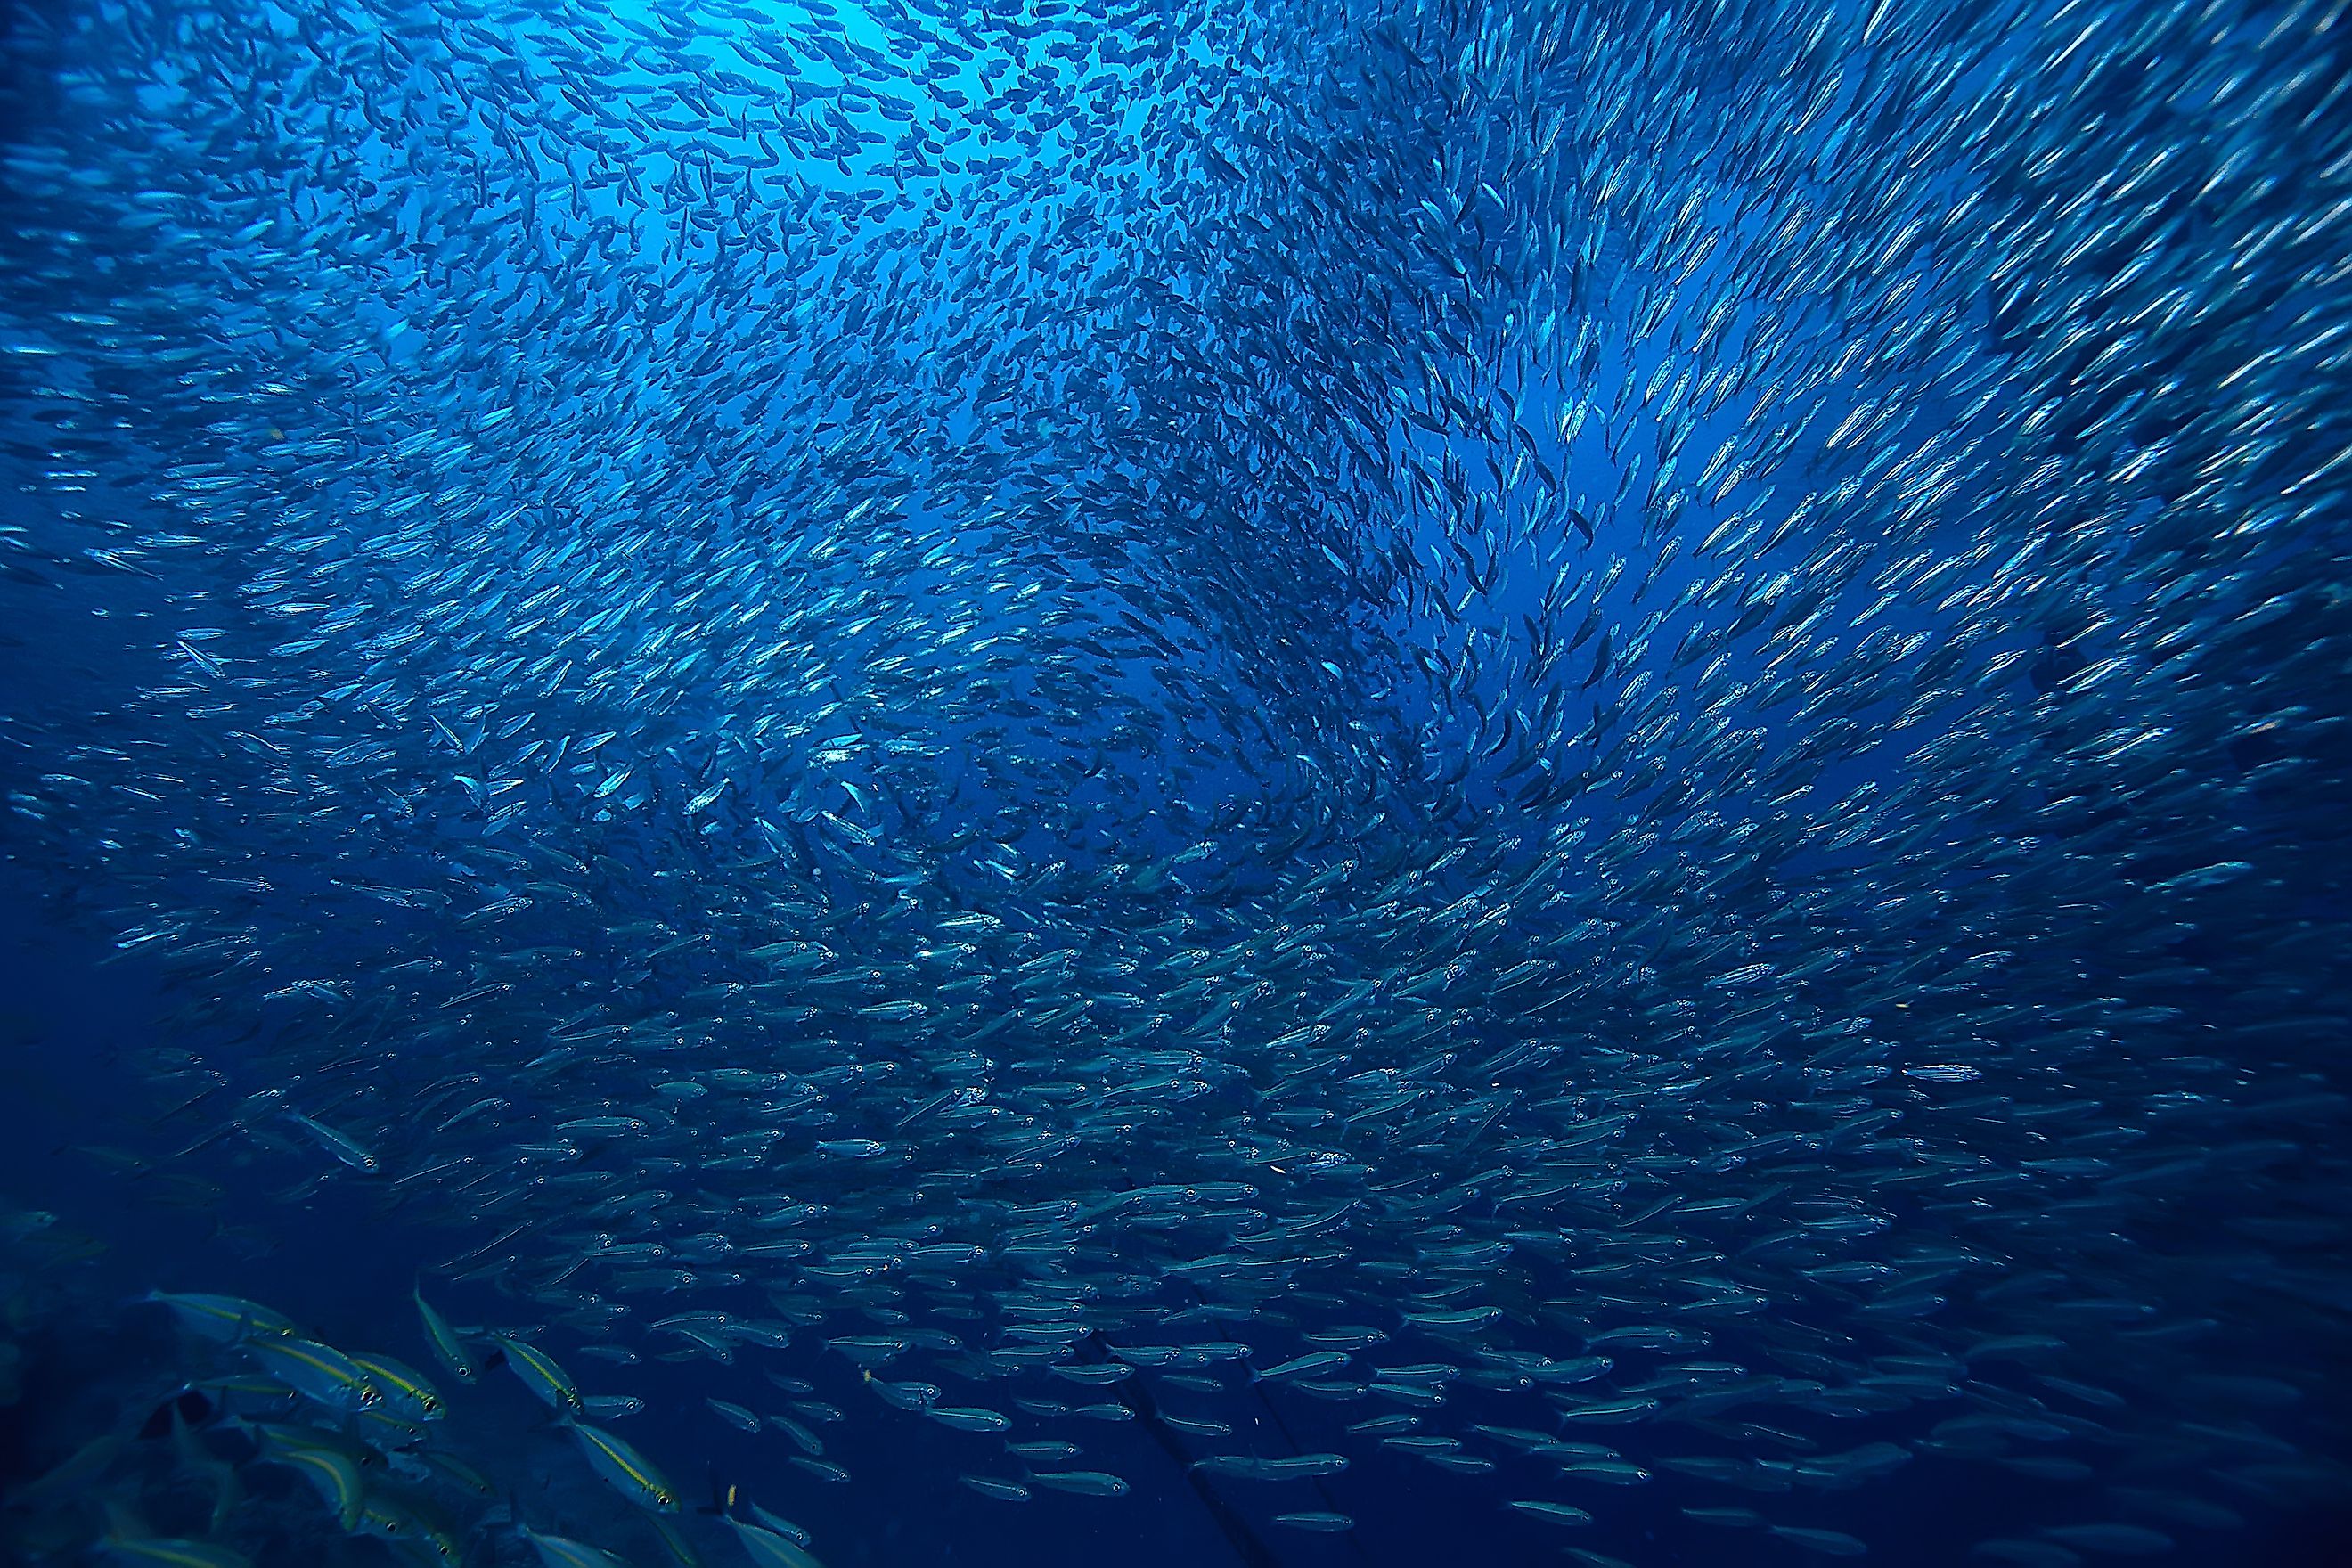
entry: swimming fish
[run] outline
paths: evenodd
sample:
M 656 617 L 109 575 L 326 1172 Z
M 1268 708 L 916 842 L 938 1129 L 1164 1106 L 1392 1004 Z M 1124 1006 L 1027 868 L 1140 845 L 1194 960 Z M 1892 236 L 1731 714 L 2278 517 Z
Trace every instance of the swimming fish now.
M 496 1339 L 508 1364 L 538 1398 L 559 1412 L 579 1413 L 583 1403 L 581 1393 L 569 1375 L 550 1355 L 526 1342 L 500 1334 Z
M 678 1495 L 644 1456 L 626 1441 L 568 1415 L 562 1421 L 595 1473 L 628 1500 L 658 1513 L 677 1512 L 680 1507 Z
M 365 1368 L 340 1351 L 321 1343 L 295 1337 L 263 1336 L 242 1339 L 238 1346 L 265 1373 L 286 1383 L 310 1399 L 336 1410 L 357 1413 L 377 1405 L 383 1396 L 381 1389 Z
M 2347 774 L 2346 27 L 2334 0 L 1499 5 L 846 5 L 288 7 L 268 27 L 130 0 L 12 34 L 5 303 L 0 305 L 0 804 L 31 909 L 65 908 L 160 1010 L 74 1066 L 135 1114 L 56 1136 L 122 1203 L 230 1219 L 220 1267 L 263 1271 L 276 1200 L 320 1290 L 371 1248 L 504 1305 L 469 1341 L 417 1297 L 430 1357 L 464 1383 L 497 1355 L 558 1415 L 602 1423 L 566 1366 L 655 1411 L 703 1401 L 856 1510 L 866 1453 L 982 1494 L 1016 1552 L 1072 1493 L 1206 1511 L 1236 1559 L 1263 1564 L 1257 1514 L 1388 1550 L 1386 1475 L 1437 1486 L 1492 1550 L 1717 1555 L 1733 1529 L 1786 1553 L 1984 1556 L 2258 1555 L 2271 1525 L 2343 1489 L 2316 1410 L 2352 1407 L 2323 1324 L 2348 1282 L 2339 1204 Z M 364 1449 L 480 1454 L 396 1362 L 370 1369 L 235 1297 L 172 1297 L 178 1384 L 249 1366 L 236 1408 L 326 1423 Z M 641 1503 L 666 1491 L 635 1455 L 574 1436 L 599 1476 Z M 1990 1521 L 1960 1504 L 1987 1478 L 2030 1484 L 2036 1510 Z M 947 1510 L 898 1520 L 903 1555 L 944 1554 Z
M 774 1531 L 730 1517 L 727 1521 L 752 1562 L 763 1568 L 818 1568 L 818 1561 L 801 1545 Z
M 273 1310 L 238 1297 L 151 1291 L 140 1300 L 166 1305 L 183 1325 L 208 1339 L 226 1344 L 251 1337 L 296 1337 L 299 1331 L 295 1323 Z
M 420 1289 L 414 1293 L 414 1299 L 425 1336 L 436 1360 L 454 1376 L 463 1383 L 472 1384 L 478 1375 L 476 1361 L 460 1337 L 444 1316 L 424 1298 Z

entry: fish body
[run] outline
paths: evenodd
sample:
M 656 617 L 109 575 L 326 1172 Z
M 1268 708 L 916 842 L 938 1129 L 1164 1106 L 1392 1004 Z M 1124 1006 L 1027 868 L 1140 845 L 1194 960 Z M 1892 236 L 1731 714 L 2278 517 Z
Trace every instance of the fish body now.
M 352 1532 L 375 1537 L 401 1549 L 415 1552 L 428 1562 L 451 1565 L 463 1562 L 464 1536 L 454 1522 L 424 1490 L 379 1480 L 371 1483 L 362 1500 Z
M 446 1405 L 439 1393 L 417 1371 L 381 1352 L 352 1352 L 348 1358 L 383 1397 L 382 1408 L 387 1413 L 415 1421 L 437 1421 L 446 1414 Z
M 445 1369 L 462 1383 L 473 1384 L 478 1375 L 478 1363 L 464 1342 L 446 1318 L 423 1297 L 420 1289 L 413 1295 L 425 1337 L 435 1357 Z
M 548 1354 L 524 1341 L 499 1335 L 497 1342 L 508 1363 L 534 1395 L 560 1413 L 578 1413 L 583 1407 L 582 1394 L 567 1372 Z
M 679 1512 L 679 1497 L 667 1482 L 631 1443 L 571 1416 L 563 1421 L 593 1470 L 617 1491 L 639 1506 L 658 1513 Z
M 263 1459 L 296 1471 L 314 1487 L 346 1533 L 357 1530 L 362 1514 L 368 1483 L 358 1462 L 334 1447 L 300 1442 L 286 1442 L 264 1448 Z
M 1106 1498 L 1125 1497 L 1130 1489 L 1123 1479 L 1107 1472 L 1074 1470 L 1032 1472 L 1028 1478 L 1028 1485 L 1081 1496 Z
M 604 1549 L 572 1540 L 519 1527 L 520 1532 L 537 1554 L 543 1568 L 631 1568 L 627 1561 Z
M 1011 1426 L 1010 1418 L 999 1412 L 977 1407 L 961 1407 L 928 1405 L 920 1412 L 930 1420 L 962 1431 L 983 1432 L 1003 1431 Z
M 280 1113 L 310 1136 L 320 1146 L 349 1168 L 367 1175 L 382 1174 L 383 1168 L 377 1156 L 347 1135 L 289 1107 Z
M 999 1501 L 1020 1502 L 1029 1501 L 1032 1495 L 1030 1488 L 1018 1482 L 998 1478 L 964 1474 L 958 1478 L 961 1484 L 983 1496 Z
M 291 1321 L 269 1309 L 237 1297 L 152 1291 L 140 1300 L 165 1305 L 184 1326 L 215 1342 L 229 1343 L 254 1337 L 296 1338 L 299 1331 Z
M 727 1521 L 751 1561 L 761 1568 L 818 1568 L 818 1561 L 800 1544 L 782 1534 L 760 1525 L 730 1518 Z
M 265 1337 L 242 1340 L 241 1348 L 263 1372 L 288 1384 L 307 1398 L 330 1408 L 355 1414 L 378 1405 L 383 1394 L 367 1370 L 344 1353 L 322 1343 L 292 1337 Z
M 1253 1380 L 1274 1382 L 1288 1379 L 1321 1375 L 1344 1368 L 1351 1359 L 1344 1352 L 1334 1351 L 1318 1351 L 1286 1360 L 1268 1367 L 1253 1370 Z
M 715 1398 L 709 1398 L 705 1403 L 724 1420 L 740 1430 L 755 1434 L 762 1428 L 762 1422 L 760 1415 L 743 1406 Z
M 110 1560 L 146 1568 L 251 1568 L 250 1560 L 232 1548 L 209 1542 L 162 1537 L 128 1538 L 110 1535 L 99 1544 Z
M 1341 1533 L 1353 1530 L 1355 1521 L 1348 1515 L 1328 1510 L 1313 1510 L 1284 1513 L 1274 1515 L 1274 1522 L 1293 1529 L 1317 1533 Z

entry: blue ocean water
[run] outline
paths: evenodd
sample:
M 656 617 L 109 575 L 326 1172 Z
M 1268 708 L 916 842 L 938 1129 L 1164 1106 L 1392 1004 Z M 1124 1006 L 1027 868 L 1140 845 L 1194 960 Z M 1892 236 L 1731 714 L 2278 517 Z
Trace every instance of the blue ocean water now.
M 0 105 L 0 1555 L 30 1563 L 1089 1562 L 2076 1564 L 2118 1560 L 2315 1566 L 2347 1560 L 2346 831 L 2352 69 L 2341 4 L 1111 5 L 51 3 L 10 8 Z

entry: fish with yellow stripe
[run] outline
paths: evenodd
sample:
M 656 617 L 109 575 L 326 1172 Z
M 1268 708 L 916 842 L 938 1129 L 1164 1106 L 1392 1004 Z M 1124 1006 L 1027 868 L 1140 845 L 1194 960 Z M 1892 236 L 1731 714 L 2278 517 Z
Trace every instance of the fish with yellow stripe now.
M 362 1500 L 352 1532 L 375 1537 L 416 1561 L 430 1564 L 457 1564 L 465 1555 L 462 1535 L 432 1499 L 417 1489 L 381 1480 L 369 1488 Z
M 761 1568 L 823 1568 L 818 1559 L 783 1534 L 760 1525 L 745 1522 L 730 1516 L 727 1521 L 748 1554 Z
M 538 1554 L 544 1568 L 631 1568 L 626 1561 L 604 1549 L 565 1538 L 539 1532 L 519 1525 L 517 1530 Z
M 297 1324 L 283 1315 L 260 1304 L 236 1296 L 197 1293 L 177 1293 L 152 1290 L 136 1300 L 168 1307 L 183 1326 L 205 1338 L 226 1344 L 256 1338 L 289 1338 L 298 1335 Z
M 558 1412 L 576 1415 L 583 1409 L 583 1396 L 572 1377 L 549 1354 L 520 1340 L 502 1333 L 496 1338 L 506 1363 L 532 1393 Z
M 317 1342 L 288 1337 L 246 1340 L 242 1348 L 266 1371 L 315 1402 L 343 1412 L 365 1411 L 383 1402 L 383 1392 L 368 1373 L 345 1353 Z
M 258 1461 L 296 1470 L 314 1486 L 346 1533 L 359 1528 L 367 1486 L 360 1462 L 337 1444 L 310 1441 L 298 1428 L 252 1428 L 262 1447 Z
M 142 1568 L 253 1568 L 250 1560 L 234 1549 L 210 1542 L 152 1535 L 118 1504 L 107 1504 L 108 1530 L 97 1544 L 110 1559 Z
M 439 1420 L 446 1411 L 441 1395 L 425 1377 L 404 1363 L 381 1352 L 352 1353 L 348 1358 L 383 1394 L 383 1406 L 389 1413 L 421 1421 Z
M 426 1338 L 439 1363 L 462 1383 L 473 1384 L 478 1375 L 478 1363 L 458 1333 L 446 1319 L 424 1298 L 420 1289 L 412 1293 Z
M 676 1513 L 680 1508 L 677 1493 L 644 1456 L 630 1444 L 597 1427 L 568 1416 L 560 1423 L 572 1432 L 593 1469 L 613 1488 L 636 1504 L 659 1513 Z

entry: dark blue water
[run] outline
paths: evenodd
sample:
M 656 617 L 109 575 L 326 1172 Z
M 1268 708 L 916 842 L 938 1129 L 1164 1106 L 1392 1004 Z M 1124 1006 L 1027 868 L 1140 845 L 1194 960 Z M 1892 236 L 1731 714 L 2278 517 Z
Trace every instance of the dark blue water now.
M 11 1563 L 430 1563 L 793 1562 L 774 1515 L 824 1563 L 1498 1562 L 2310 1564 L 2348 1562 L 2346 979 L 2352 455 L 2337 395 L 2352 359 L 2352 35 L 2328 5 L 1124 5 L 103 4 L 9 9 L 0 113 L 0 1554 Z M 325 1348 L 394 1355 L 431 1377 L 446 1414 L 402 1428 L 380 1377 L 336 1394 L 272 1385 L 268 1327 L 196 1333 L 152 1291 L 242 1297 Z M 486 1364 L 509 1334 L 555 1358 L 682 1505 L 644 1509 L 507 1366 L 464 1384 L 437 1363 L 411 1294 L 422 1290 Z M 353 1455 L 349 1514 L 270 1451 L 291 1441 Z

